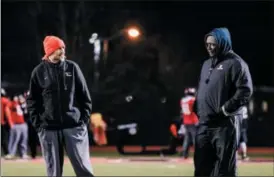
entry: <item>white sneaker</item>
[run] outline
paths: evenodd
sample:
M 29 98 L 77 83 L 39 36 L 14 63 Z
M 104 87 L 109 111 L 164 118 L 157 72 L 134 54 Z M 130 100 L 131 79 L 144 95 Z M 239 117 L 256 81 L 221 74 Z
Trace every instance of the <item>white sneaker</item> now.
M 243 157 L 242 160 L 243 161 L 249 161 L 250 159 L 250 158 L 246 156 L 247 157 Z
M 31 158 L 27 155 L 23 155 L 22 158 L 22 159 L 27 160 Z
M 15 156 L 10 154 L 9 154 L 5 156 L 4 159 L 9 160 L 15 159 Z

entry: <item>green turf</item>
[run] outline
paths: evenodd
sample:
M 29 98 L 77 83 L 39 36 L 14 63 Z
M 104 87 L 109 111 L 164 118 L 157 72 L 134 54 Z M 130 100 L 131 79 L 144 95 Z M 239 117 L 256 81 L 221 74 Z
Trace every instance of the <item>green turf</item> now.
M 122 155 L 117 152 L 111 152 L 97 151 L 95 152 L 91 151 L 90 154 L 93 157 L 127 157 L 129 156 Z M 272 158 L 274 157 L 273 153 L 249 153 L 248 156 L 251 157 L 255 157 L 268 158 Z M 171 155 L 168 157 L 178 157 L 180 156 L 179 153 L 177 154 Z M 150 155 L 146 155 L 146 156 L 155 157 L 159 157 L 156 155 L 152 156 Z M 193 152 L 190 152 L 190 156 L 193 156 Z M 138 156 L 143 156 L 141 155 L 135 155 Z M 128 155 L 131 156 L 133 155 Z
M 93 163 L 94 172 L 96 176 L 193 176 L 193 164 L 173 163 L 161 162 L 149 162 L 143 163 L 137 162 L 132 163 L 127 163 Z M 45 167 L 44 163 L 18 162 L 2 162 L 1 167 L 1 176 L 46 176 Z M 273 163 L 245 163 L 239 165 L 239 176 L 273 176 Z M 70 163 L 65 163 L 64 168 L 64 176 L 75 176 L 72 168 Z

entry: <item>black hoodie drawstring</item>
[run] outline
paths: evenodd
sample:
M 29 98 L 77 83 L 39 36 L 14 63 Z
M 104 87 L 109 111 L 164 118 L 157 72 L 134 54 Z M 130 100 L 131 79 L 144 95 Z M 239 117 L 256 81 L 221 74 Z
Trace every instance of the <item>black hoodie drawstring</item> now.
M 217 58 L 212 58 L 211 61 L 211 66 L 209 70 L 208 75 L 205 82 L 207 85 L 210 79 L 211 73 L 212 75 L 213 70 L 215 67 L 217 63 Z

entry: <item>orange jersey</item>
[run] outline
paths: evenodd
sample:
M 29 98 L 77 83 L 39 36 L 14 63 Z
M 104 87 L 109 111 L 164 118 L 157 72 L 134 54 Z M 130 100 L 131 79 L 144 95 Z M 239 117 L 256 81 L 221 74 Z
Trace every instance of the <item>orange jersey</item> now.
M 13 102 L 10 102 L 8 106 L 9 106 L 11 118 L 13 123 L 16 124 L 20 124 L 25 123 L 23 112 L 19 103 L 15 101 L 11 101 Z
M 107 144 L 107 140 L 106 131 L 107 126 L 103 119 L 103 116 L 99 113 L 95 113 L 90 116 L 91 121 L 90 123 L 90 127 L 93 133 L 94 140 L 98 146 L 99 145 L 102 146 Z
M 9 125 L 11 121 L 10 120 L 11 118 L 6 111 L 6 107 L 9 105 L 10 101 L 7 97 L 2 96 L 1 99 L 1 125 L 7 124 L 6 123 L 5 116 L 5 114 L 8 121 Z
M 184 125 L 196 124 L 198 123 L 198 119 L 197 115 L 193 112 L 193 108 L 195 100 L 195 97 L 191 96 L 186 96 L 181 99 L 181 104 L 180 102 L 181 107 L 182 115 L 184 121 Z

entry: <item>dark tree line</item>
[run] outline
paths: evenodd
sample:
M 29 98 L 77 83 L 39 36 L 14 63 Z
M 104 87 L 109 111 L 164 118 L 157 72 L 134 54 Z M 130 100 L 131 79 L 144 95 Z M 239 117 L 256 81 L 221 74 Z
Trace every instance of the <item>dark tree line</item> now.
M 3 33 L 7 34 L 11 39 L 6 36 L 2 41 L 7 42 L 11 40 L 16 43 L 16 47 L 12 44 L 7 44 L 2 53 L 3 60 L 4 65 L 12 68 L 15 62 L 20 64 L 19 70 L 2 70 L 6 80 L 14 78 L 14 82 L 23 82 L 27 85 L 32 68 L 39 63 L 44 53 L 42 44 L 43 40 L 46 35 L 53 35 L 60 36 L 65 42 L 67 47 L 66 51 L 68 58 L 77 62 L 83 70 L 85 76 L 90 89 L 92 92 L 94 70 L 93 51 L 93 46 L 87 41 L 93 32 L 95 32 L 102 36 L 110 36 L 127 25 L 139 23 L 138 24 L 142 29 L 146 39 L 137 42 L 133 42 L 124 37 L 115 40 L 110 43 L 110 50 L 106 64 L 101 64 L 101 69 L 100 88 L 99 92 L 93 93 L 94 99 L 94 109 L 107 110 L 110 108 L 121 108 L 121 104 L 127 104 L 125 97 L 133 94 L 135 103 L 139 103 L 135 107 L 142 103 L 148 103 L 153 102 L 147 106 L 160 105 L 162 97 L 172 101 L 172 106 L 177 105 L 183 89 L 187 85 L 195 85 L 197 81 L 197 77 L 189 77 L 196 76 L 199 69 L 199 64 L 187 59 L 187 52 L 182 46 L 181 38 L 180 34 L 172 33 L 164 33 L 154 28 L 155 24 L 159 26 L 158 15 L 155 11 L 151 11 L 143 12 L 137 9 L 127 9 L 118 4 L 110 10 L 109 5 L 104 5 L 97 3 L 90 3 L 82 1 L 72 2 L 42 2 L 38 1 L 34 2 L 23 3 L 7 2 L 3 4 L 4 10 L 3 17 L 10 17 L 4 19 L 9 26 L 3 29 Z M 13 33 L 9 32 L 10 28 L 14 28 Z M 25 76 L 19 80 L 18 76 Z

